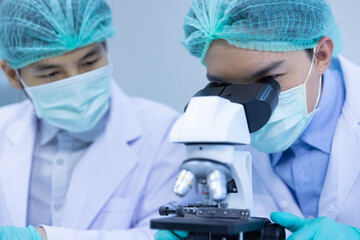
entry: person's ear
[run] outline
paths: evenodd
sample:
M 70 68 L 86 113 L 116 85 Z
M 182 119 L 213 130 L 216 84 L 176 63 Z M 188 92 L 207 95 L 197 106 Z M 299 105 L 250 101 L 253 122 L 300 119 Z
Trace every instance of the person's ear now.
M 318 72 L 319 75 L 323 75 L 325 73 L 329 66 L 331 62 L 334 46 L 332 39 L 329 37 L 323 37 L 319 42 L 316 49 L 315 55 Z
M 15 69 L 9 67 L 5 59 L 0 62 L 0 67 L 1 67 L 4 73 L 12 87 L 19 90 L 23 90 L 23 87 L 16 73 Z

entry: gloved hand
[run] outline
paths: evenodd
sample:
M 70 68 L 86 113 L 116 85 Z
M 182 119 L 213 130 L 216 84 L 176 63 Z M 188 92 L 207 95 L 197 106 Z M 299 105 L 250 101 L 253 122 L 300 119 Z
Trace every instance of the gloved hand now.
M 276 223 L 284 227 L 294 233 L 286 240 L 289 240 L 342 240 L 355 240 L 360 239 L 360 229 L 339 223 L 327 217 L 320 217 L 313 219 L 304 219 L 294 215 L 288 213 L 282 212 L 275 212 L 271 214 L 271 220 Z
M 6 226 L 2 226 L 1 228 L 0 226 L 0 240 L 43 240 L 36 228 L 32 226 L 28 226 L 27 228 L 23 228 Z
M 155 235 L 155 240 L 181 240 L 188 236 L 189 234 L 188 232 L 182 231 L 175 231 L 159 230 Z

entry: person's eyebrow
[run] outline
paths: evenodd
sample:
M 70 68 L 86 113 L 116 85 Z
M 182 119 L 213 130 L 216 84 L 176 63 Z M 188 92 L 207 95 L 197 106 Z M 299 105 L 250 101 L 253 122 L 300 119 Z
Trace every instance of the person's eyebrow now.
M 207 74 L 206 76 L 208 80 L 212 82 L 227 83 L 226 81 L 218 77 L 212 75 L 208 73 Z
M 248 75 L 247 80 L 251 80 L 261 78 L 259 77 L 263 77 L 269 74 L 269 72 L 270 72 L 281 66 L 282 66 L 285 61 L 284 60 L 280 61 L 277 61 L 273 62 L 254 73 Z
M 80 61 L 82 61 L 88 58 L 93 56 L 101 54 L 100 53 L 100 46 L 96 46 L 96 47 L 92 49 L 87 53 L 86 54 L 86 55 L 81 58 Z
M 240 80 L 247 81 L 248 81 L 260 78 L 261 77 L 263 77 L 269 74 L 269 72 L 270 72 L 281 66 L 282 66 L 285 61 L 284 60 L 282 61 L 277 61 L 273 62 L 259 70 L 253 73 L 248 75 L 249 76 L 245 78 L 247 79 L 242 79 Z M 223 79 L 216 76 L 210 75 L 212 74 L 207 73 L 207 79 L 210 81 L 225 83 L 227 83 L 227 81 Z
M 48 70 L 59 68 L 63 67 L 63 65 L 51 64 L 39 63 L 41 64 L 39 64 L 34 68 L 35 72 L 42 72 Z
M 41 72 L 49 70 L 56 69 L 64 67 L 63 65 L 59 64 L 52 64 L 40 63 L 34 67 L 34 71 L 38 73 Z M 100 46 L 96 46 L 83 56 L 79 61 L 82 61 L 92 56 L 96 55 L 100 53 Z

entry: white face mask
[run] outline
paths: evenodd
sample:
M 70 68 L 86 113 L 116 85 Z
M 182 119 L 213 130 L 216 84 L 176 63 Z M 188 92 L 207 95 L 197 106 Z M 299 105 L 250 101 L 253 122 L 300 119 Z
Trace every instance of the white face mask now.
M 44 119 L 50 124 L 64 130 L 71 132 L 84 132 L 93 129 L 109 108 L 109 100 L 111 93 L 110 84 L 111 66 L 109 65 L 104 67 L 85 73 L 51 83 L 45 84 L 39 86 L 29 87 L 24 83 L 19 74 L 17 75 L 25 88 L 26 92 L 31 99 L 35 108 L 38 117 Z
M 251 146 L 262 152 L 269 153 L 282 152 L 291 146 L 305 130 L 317 110 L 308 113 L 306 94 L 306 84 L 311 74 L 315 58 L 315 48 L 309 73 L 304 83 L 296 87 L 280 93 L 279 99 L 279 103 L 269 121 L 263 128 L 251 134 Z M 320 79 L 320 83 L 318 96 L 315 109 L 319 101 L 321 93 L 321 89 L 322 79 Z

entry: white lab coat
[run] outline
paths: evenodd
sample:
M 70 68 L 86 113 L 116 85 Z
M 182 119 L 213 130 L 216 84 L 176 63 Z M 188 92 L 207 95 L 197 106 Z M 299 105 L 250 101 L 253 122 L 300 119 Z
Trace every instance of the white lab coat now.
M 165 106 L 142 99 L 132 99 L 123 94 L 119 88 L 113 82 L 112 86 L 113 92 L 110 116 L 105 132 L 91 145 L 74 170 L 68 191 L 61 228 L 45 226 L 49 240 L 71 240 L 114 239 L 128 240 L 153 239 L 154 231 L 149 231 L 149 219 L 159 217 L 158 211 L 160 205 L 179 200 L 172 192 L 172 188 L 177 172 L 177 168 L 184 159 L 185 155 L 184 146 L 172 144 L 168 141 L 168 133 L 173 123 L 177 118 L 177 114 Z M 0 225 L 8 225 L 22 227 L 26 226 L 28 192 L 31 166 L 37 125 L 37 119 L 30 101 L 26 101 L 22 103 L 0 108 Z M 85 230 L 100 230 L 98 231 L 83 231 Z
M 360 228 L 360 121 L 360 68 L 342 57 L 340 57 L 340 63 L 343 71 L 346 91 L 346 98 L 344 106 L 335 131 L 330 158 L 330 160 L 324 184 L 319 203 L 319 216 L 327 216 L 341 223 L 354 226 Z M 299 216 L 304 217 L 301 211 L 288 188 L 275 172 L 271 164 L 268 154 L 264 154 L 252 149 L 251 150 L 253 161 L 254 210 L 252 215 L 256 216 L 269 218 L 270 214 L 275 211 L 285 211 Z

